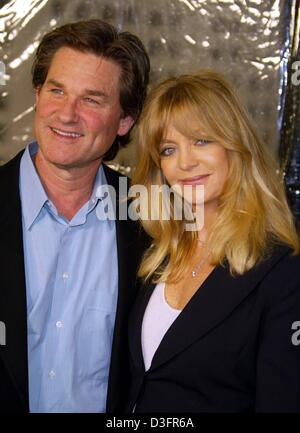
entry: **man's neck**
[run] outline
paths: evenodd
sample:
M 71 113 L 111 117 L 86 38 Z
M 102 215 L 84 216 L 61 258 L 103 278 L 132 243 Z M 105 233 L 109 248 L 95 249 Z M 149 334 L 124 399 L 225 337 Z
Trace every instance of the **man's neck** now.
M 37 153 L 34 162 L 42 183 L 49 199 L 53 202 L 59 214 L 62 215 L 70 221 L 84 204 L 90 199 L 92 193 L 96 175 L 101 162 L 96 160 L 94 164 L 87 167 L 78 167 L 70 169 L 61 168 L 49 163 L 42 158 L 39 157 L 39 153 Z

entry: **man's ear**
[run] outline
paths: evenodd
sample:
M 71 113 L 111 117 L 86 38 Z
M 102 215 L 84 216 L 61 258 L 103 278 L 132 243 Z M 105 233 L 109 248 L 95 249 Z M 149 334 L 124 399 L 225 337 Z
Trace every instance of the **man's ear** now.
M 38 103 L 40 93 L 41 89 L 40 85 L 39 87 L 35 88 L 35 105 L 39 104 Z
M 121 117 L 118 131 L 118 135 L 121 136 L 122 136 L 126 135 L 133 125 L 134 123 L 134 119 L 130 116 L 129 115 L 125 117 Z

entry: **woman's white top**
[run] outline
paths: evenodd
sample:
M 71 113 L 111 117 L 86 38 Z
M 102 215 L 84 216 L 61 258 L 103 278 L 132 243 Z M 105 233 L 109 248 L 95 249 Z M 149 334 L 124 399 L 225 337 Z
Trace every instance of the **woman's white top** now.
M 142 333 L 141 337 L 142 343 L 142 349 L 145 367 L 146 372 L 149 369 L 154 355 L 165 334 L 180 313 L 181 311 L 170 306 L 165 299 L 165 283 L 159 283 L 155 287 L 145 311 L 142 324 Z

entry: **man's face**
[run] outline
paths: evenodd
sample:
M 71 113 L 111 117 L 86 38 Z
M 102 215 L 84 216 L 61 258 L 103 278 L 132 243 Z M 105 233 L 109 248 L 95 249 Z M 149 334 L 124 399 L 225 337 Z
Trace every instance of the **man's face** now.
M 48 164 L 67 169 L 82 167 L 89 167 L 99 163 L 118 135 L 126 135 L 133 123 L 131 116 L 123 117 L 119 100 L 121 68 L 114 62 L 93 54 L 80 52 L 68 47 L 62 47 L 54 54 L 45 82 L 36 92 L 35 135 L 40 148 L 38 157 Z

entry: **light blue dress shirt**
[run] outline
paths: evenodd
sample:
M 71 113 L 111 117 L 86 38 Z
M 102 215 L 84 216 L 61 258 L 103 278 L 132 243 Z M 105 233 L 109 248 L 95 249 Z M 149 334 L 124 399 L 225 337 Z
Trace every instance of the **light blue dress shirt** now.
M 118 291 L 118 276 L 115 222 L 100 220 L 95 209 L 101 206 L 101 202 L 96 195 L 97 188 L 107 182 L 101 165 L 97 173 L 91 198 L 70 221 L 59 215 L 55 207 L 48 198 L 37 173 L 31 157 L 38 149 L 37 143 L 33 142 L 27 147 L 22 157 L 20 171 L 20 191 L 21 197 L 27 300 L 28 334 L 29 388 L 30 411 L 35 412 L 105 412 L 110 360 Z

